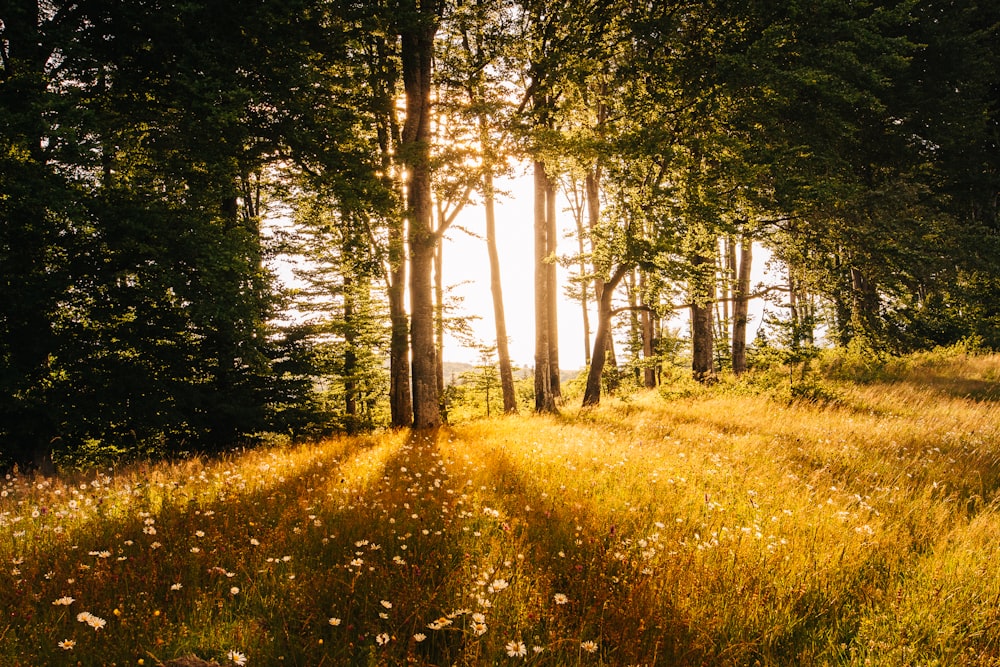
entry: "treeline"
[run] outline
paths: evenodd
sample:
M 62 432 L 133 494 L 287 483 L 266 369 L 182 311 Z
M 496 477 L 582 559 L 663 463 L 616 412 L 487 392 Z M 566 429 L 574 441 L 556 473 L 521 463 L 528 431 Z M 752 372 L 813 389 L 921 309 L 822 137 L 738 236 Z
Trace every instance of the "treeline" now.
M 482 203 L 492 273 L 498 378 L 505 411 L 518 409 L 506 340 L 496 230 L 494 180 L 528 163 L 535 183 L 535 410 L 554 410 L 560 397 L 555 263 L 573 267 L 572 294 L 581 301 L 591 350 L 585 404 L 599 401 L 605 364 L 617 361 L 610 333 L 616 316 L 627 319 L 633 367 L 652 386 L 668 349 L 665 322 L 678 308 L 690 311 L 690 355 L 694 377 L 710 382 L 723 362 L 739 373 L 746 368 L 747 302 L 759 295 L 749 279 L 754 245 L 767 247 L 788 277 L 772 289 L 788 312 L 783 346 L 807 345 L 821 324 L 835 343 L 898 353 L 972 338 L 999 347 L 1000 8 L 994 1 L 632 2 L 628 0 L 320 0 L 160 3 L 145 0 L 54 2 L 11 0 L 0 11 L 0 459 L 46 467 L 52 453 L 111 447 L 125 455 L 155 455 L 225 446 L 257 432 L 439 425 L 444 387 L 440 348 L 450 319 L 440 273 L 442 237 L 467 202 Z M 265 266 L 275 252 L 301 256 L 303 288 L 281 293 Z M 568 252 L 558 247 L 556 217 L 566 209 L 576 221 L 579 239 Z M 291 308 L 308 316 L 290 323 L 279 316 Z

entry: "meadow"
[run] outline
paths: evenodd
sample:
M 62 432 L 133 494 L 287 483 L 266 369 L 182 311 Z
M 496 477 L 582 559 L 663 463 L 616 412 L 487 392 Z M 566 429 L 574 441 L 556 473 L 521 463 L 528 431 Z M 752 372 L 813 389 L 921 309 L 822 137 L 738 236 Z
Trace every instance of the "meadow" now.
M 429 433 L 389 432 L 234 453 L 221 458 L 126 466 L 43 479 L 9 474 L 0 485 L 0 665 L 156 665 L 188 655 L 229 665 L 1000 665 L 1000 420 L 996 405 L 1000 357 L 956 355 L 909 360 L 901 369 L 861 384 L 828 376 L 811 400 L 730 380 L 710 389 L 663 390 L 609 401 L 594 411 L 565 407 L 558 417 L 523 416 L 472 421 Z

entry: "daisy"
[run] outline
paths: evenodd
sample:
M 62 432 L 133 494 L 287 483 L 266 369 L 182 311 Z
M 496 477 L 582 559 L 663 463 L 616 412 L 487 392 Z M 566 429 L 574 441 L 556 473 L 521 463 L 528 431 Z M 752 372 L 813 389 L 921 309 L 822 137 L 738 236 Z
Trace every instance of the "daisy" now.
M 597 643 L 589 640 L 581 643 L 581 648 L 585 651 L 589 653 L 594 653 L 597 651 L 598 647 Z
M 520 641 L 515 642 L 513 641 L 507 643 L 505 647 L 508 657 L 523 657 L 527 655 L 527 649 L 524 643 Z
M 341 619 L 336 617 L 331 617 L 328 622 L 332 626 L 339 626 L 341 623 Z
M 554 600 L 555 604 L 560 605 L 566 604 L 569 601 L 567 595 L 560 593 L 556 593 L 554 596 Z
M 243 653 L 234 650 L 230 650 L 227 654 L 228 659 L 232 661 L 235 665 L 242 666 L 247 664 L 248 659 Z
M 64 596 L 52 602 L 53 605 L 60 606 L 67 606 L 73 603 L 76 600 L 73 598 L 68 596 Z
M 66 639 L 57 643 L 59 647 L 65 650 L 72 650 L 76 643 L 74 640 Z

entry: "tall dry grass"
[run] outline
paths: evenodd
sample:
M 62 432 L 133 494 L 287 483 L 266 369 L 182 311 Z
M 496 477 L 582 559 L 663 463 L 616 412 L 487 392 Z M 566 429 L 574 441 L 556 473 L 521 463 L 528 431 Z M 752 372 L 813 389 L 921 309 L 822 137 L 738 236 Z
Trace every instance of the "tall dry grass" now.
M 478 421 L 428 434 L 396 433 L 170 465 L 136 467 L 97 476 L 45 480 L 10 476 L 0 489 L 0 665 L 148 665 L 190 653 L 226 664 L 277 665 L 475 665 L 528 663 L 542 665 L 1000 665 L 1000 526 L 996 503 L 1000 466 L 995 384 L 1000 366 L 997 356 L 913 360 L 882 382 L 862 385 L 828 381 L 823 404 L 752 395 L 728 387 L 668 400 L 651 393 L 584 412 L 566 408 L 561 417 L 519 417 Z

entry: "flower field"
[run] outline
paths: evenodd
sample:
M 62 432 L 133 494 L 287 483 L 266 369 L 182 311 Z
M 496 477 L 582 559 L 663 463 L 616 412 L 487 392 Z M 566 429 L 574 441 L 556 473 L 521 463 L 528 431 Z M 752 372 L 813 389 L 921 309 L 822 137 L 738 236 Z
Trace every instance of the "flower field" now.
M 1000 665 L 1000 420 L 996 404 L 979 392 L 1000 377 L 1000 359 L 985 356 L 922 369 L 897 382 L 840 387 L 833 404 L 781 401 L 721 389 L 669 401 L 651 393 L 584 412 L 567 408 L 561 417 L 524 416 L 480 421 L 427 433 L 396 432 L 240 453 L 222 459 L 139 466 L 49 479 L 10 475 L 0 481 L 0 665 L 157 665 L 189 654 L 224 665 Z

